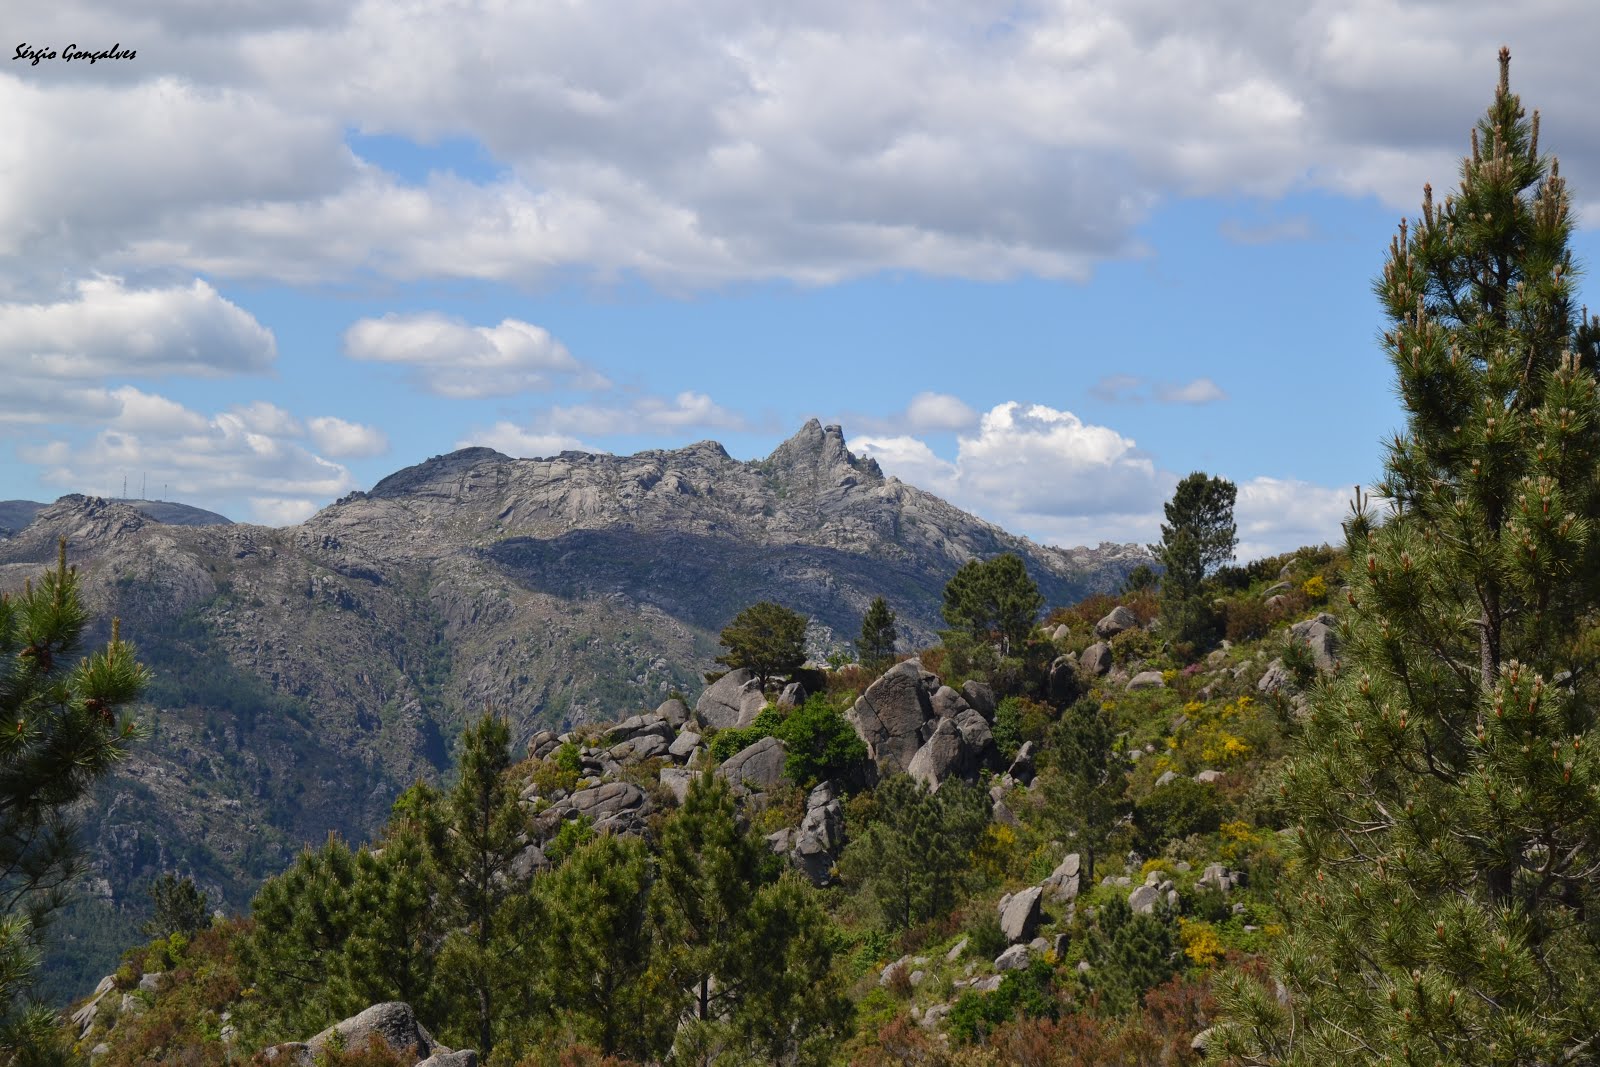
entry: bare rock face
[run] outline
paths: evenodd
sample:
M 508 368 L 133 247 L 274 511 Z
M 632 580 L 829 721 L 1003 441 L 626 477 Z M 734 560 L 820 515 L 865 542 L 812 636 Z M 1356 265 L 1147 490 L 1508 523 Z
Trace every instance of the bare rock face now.
M 1081 669 L 1090 676 L 1101 677 L 1111 672 L 1113 664 L 1112 650 L 1108 643 L 1101 641 L 1087 647 L 1080 655 L 1079 664 Z
M 767 703 L 754 673 L 741 667 L 725 674 L 703 692 L 695 707 L 696 717 L 708 726 L 721 729 L 748 726 Z
M 761 739 L 735 754 L 718 768 L 717 773 L 735 787 L 741 786 L 766 791 L 773 789 L 783 778 L 787 752 L 781 740 L 771 736 Z
M 1096 623 L 1095 628 L 1096 635 L 1103 639 L 1108 639 L 1118 634 L 1131 629 L 1137 628 L 1139 624 L 1137 617 L 1126 607 L 1119 605 Z
M 918 660 L 908 660 L 894 666 L 872 684 L 846 715 L 868 747 L 870 757 L 877 763 L 880 773 L 885 776 L 907 770 L 917 752 L 933 733 L 929 720 L 935 718 L 930 696 L 930 680 L 934 683 L 931 688 L 937 691 L 936 679 L 923 669 Z
M 1033 886 L 1003 898 L 1000 905 L 1000 923 L 1002 932 L 1011 944 L 1028 941 L 1040 919 L 1040 901 L 1044 891 L 1042 886 Z
M 915 754 L 906 769 L 911 777 L 934 789 L 945 779 L 961 772 L 965 751 L 960 732 L 951 718 L 939 719 L 936 727 L 926 743 Z
M 1062 902 L 1069 902 L 1075 899 L 1080 891 L 1081 861 L 1080 853 L 1071 853 L 1066 856 L 1042 885 L 1053 899 Z
M 371 1006 L 355 1016 L 332 1026 L 304 1042 L 291 1042 L 263 1050 L 262 1058 L 269 1063 L 311 1067 L 336 1038 L 339 1047 L 350 1050 L 362 1050 L 375 1040 L 394 1052 L 415 1057 L 411 1062 L 439 1067 L 477 1067 L 477 1054 L 469 1050 L 456 1052 L 438 1044 L 416 1018 L 410 1006 L 402 1002 L 388 1002 Z

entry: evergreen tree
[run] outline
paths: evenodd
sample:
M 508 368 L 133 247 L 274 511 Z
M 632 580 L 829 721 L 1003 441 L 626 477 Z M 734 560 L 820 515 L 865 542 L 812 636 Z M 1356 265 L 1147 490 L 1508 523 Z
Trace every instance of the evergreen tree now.
M 154 907 L 154 915 L 143 926 L 144 932 L 153 937 L 165 937 L 177 932 L 189 937 L 212 924 L 206 896 L 195 885 L 191 877 L 180 879 L 170 873 L 165 873 L 151 883 L 150 893 Z
M 898 635 L 896 627 L 896 617 L 882 596 L 874 598 L 863 620 L 858 646 L 860 663 L 874 674 L 880 673 L 893 663 Z
M 690 1010 L 694 1019 L 706 1022 L 728 1013 L 730 1003 L 737 1000 L 743 990 L 732 980 L 736 935 L 758 888 L 764 850 L 737 826 L 731 791 L 726 781 L 707 771 L 691 782 L 683 803 L 662 830 L 660 849 L 660 878 L 653 897 L 664 940 L 673 947 L 671 962 L 677 984 L 692 991 L 694 1002 Z
M 378 849 L 357 852 L 350 894 L 353 923 L 337 966 L 331 969 L 330 980 L 336 984 L 338 994 L 354 1002 L 368 1004 L 396 1000 L 410 1004 L 420 1017 L 431 1020 L 437 1015 L 433 994 L 437 953 L 444 933 L 434 899 L 440 887 L 421 823 L 394 817 Z
M 809 621 L 806 617 L 772 602 L 763 601 L 741 611 L 730 624 L 721 631 L 720 642 L 728 650 L 715 661 L 732 669 L 747 669 L 754 673 L 764 689 L 773 678 L 791 674 L 805 664 L 805 633 Z
M 1122 800 L 1124 777 L 1112 752 L 1115 731 L 1108 714 L 1094 701 L 1084 697 L 1068 708 L 1051 730 L 1053 765 L 1042 783 L 1048 822 L 1080 852 L 1085 884 L 1093 884 L 1097 858 L 1106 851 L 1126 807 Z
M 993 644 L 1002 658 L 1018 654 L 1032 630 L 1045 603 L 1036 585 L 1028 575 L 1023 560 L 1013 553 L 1006 553 L 985 562 L 971 560 L 962 566 L 945 586 L 943 616 L 951 628 L 976 642 Z
M 138 731 L 132 718 L 118 713 L 137 699 L 149 680 L 131 645 L 121 639 L 115 618 L 106 648 L 79 659 L 89 616 L 83 604 L 77 570 L 67 566 L 65 540 L 60 542 L 57 564 L 17 597 L 0 595 L 0 718 L 8 724 L 0 734 L 0 1055 L 26 1056 L 44 1040 L 53 1020 L 48 1010 L 19 1008 L 17 1003 L 30 984 L 38 959 L 38 938 L 53 913 L 66 903 L 68 886 L 83 870 L 69 809 L 126 754 Z
M 1596 1062 L 1600 1021 L 1600 758 L 1595 715 L 1600 703 L 1596 603 L 1600 585 L 1600 399 L 1593 362 L 1570 352 L 1591 342 L 1573 313 L 1570 204 L 1554 160 L 1538 153 L 1538 114 L 1530 122 L 1508 84 L 1509 54 L 1503 49 L 1495 99 L 1473 133 L 1458 192 L 1438 205 L 1425 187 L 1421 219 L 1402 224 L 1376 288 L 1391 322 L 1384 341 L 1406 410 L 1408 427 L 1392 442 L 1380 491 L 1393 505 L 1383 521 L 1360 499 L 1345 531 L 1353 565 L 1342 674 L 1315 689 L 1304 742 L 1285 775 L 1305 878 L 1285 898 L 1289 930 L 1273 965 L 1285 997 L 1245 982 L 1234 986 L 1220 1046 L 1249 1063 L 1551 1064 Z
M 539 893 L 554 935 L 542 944 L 543 968 L 552 1003 L 580 1039 L 594 1043 L 605 1056 L 622 1055 L 640 1061 L 656 1060 L 670 1046 L 683 998 L 673 971 L 656 956 L 651 899 L 656 874 L 647 847 L 636 838 L 603 834 L 577 850 L 562 867 L 538 881 Z
M 525 947 L 538 923 L 526 885 L 511 875 L 513 862 L 527 846 L 531 822 L 507 773 L 512 764 L 509 726 L 504 718 L 490 711 L 464 733 L 459 780 L 442 801 L 442 812 L 448 829 L 432 859 L 440 871 L 443 910 L 450 929 L 441 946 L 436 971 L 449 979 L 447 1015 L 465 1044 L 470 1042 L 487 1059 L 519 994 L 524 993 L 528 969 Z
M 955 780 L 946 781 L 935 794 L 907 775 L 895 775 L 879 785 L 874 797 L 876 812 L 865 833 L 849 846 L 843 860 L 848 877 L 869 887 L 891 929 L 904 929 L 947 911 L 954 904 L 972 852 L 989 823 L 990 805 L 986 793 Z
M 1175 642 L 1188 646 L 1205 646 L 1220 636 L 1221 616 L 1211 605 L 1202 586 L 1206 577 L 1232 558 L 1237 541 L 1237 528 L 1232 515 L 1237 492 L 1234 484 L 1219 477 L 1209 477 L 1202 472 L 1194 472 L 1181 481 L 1164 509 L 1167 523 L 1162 525 L 1162 541 L 1150 547 L 1164 569 L 1161 581 L 1161 615 L 1163 627 Z

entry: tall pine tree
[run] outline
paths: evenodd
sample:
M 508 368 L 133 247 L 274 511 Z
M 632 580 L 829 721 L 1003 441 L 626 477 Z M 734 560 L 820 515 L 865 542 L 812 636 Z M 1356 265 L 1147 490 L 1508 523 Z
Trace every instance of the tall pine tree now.
M 1420 220 L 1402 224 L 1376 289 L 1391 322 L 1383 338 L 1407 413 L 1407 428 L 1391 445 L 1379 493 L 1392 503 L 1384 517 L 1360 500 L 1346 530 L 1352 567 L 1343 673 L 1314 692 L 1303 745 L 1285 775 L 1303 877 L 1284 897 L 1290 932 L 1275 956 L 1276 992 L 1241 982 L 1217 1046 L 1246 1063 L 1548 1064 L 1597 1062 L 1600 1027 L 1600 744 L 1596 728 L 1600 546 L 1594 524 L 1600 501 L 1600 398 L 1592 355 L 1594 329 L 1573 313 L 1569 197 L 1554 160 L 1539 154 L 1537 112 L 1530 121 L 1508 85 L 1509 54 L 1502 49 L 1495 100 L 1472 133 L 1458 192 L 1438 203 L 1426 187 Z

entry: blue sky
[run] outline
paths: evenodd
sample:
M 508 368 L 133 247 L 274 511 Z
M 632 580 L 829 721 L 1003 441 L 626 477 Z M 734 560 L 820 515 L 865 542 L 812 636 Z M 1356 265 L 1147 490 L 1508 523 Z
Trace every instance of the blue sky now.
M 0 500 L 131 488 L 278 526 L 401 467 L 470 443 L 530 457 L 573 447 L 623 453 L 716 438 L 739 458 L 760 458 L 811 416 L 842 424 L 849 442 L 893 473 L 1021 534 L 1064 545 L 1156 538 L 1162 503 L 1178 477 L 1199 468 L 1238 482 L 1242 556 L 1336 539 L 1351 485 L 1378 477 L 1382 440 L 1399 425 L 1369 285 L 1400 216 L 1415 213 L 1423 181 L 1448 189 L 1469 127 L 1488 102 L 1500 43 L 1513 46 L 1513 87 L 1544 114 L 1543 145 L 1561 156 L 1584 219 L 1599 220 L 1600 135 L 1587 43 L 1600 38 L 1600 16 L 1581 3 L 1473 4 L 924 3 L 915 5 L 696 3 L 415 7 L 378 3 L 240 3 L 222 8 L 24 3 L 11 20 L 15 45 L 59 54 L 0 68 L 0 111 L 15 118 L 0 155 Z M 136 48 L 131 60 L 65 61 L 66 45 Z M 1581 259 L 1599 263 L 1592 227 L 1575 241 Z

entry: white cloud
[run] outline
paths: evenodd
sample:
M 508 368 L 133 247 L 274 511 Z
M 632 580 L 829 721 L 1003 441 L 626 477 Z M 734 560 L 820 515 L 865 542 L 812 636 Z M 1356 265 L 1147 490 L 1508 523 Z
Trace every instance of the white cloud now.
M 1225 400 L 1228 395 L 1214 382 L 1205 376 L 1186 383 L 1152 382 L 1140 377 L 1126 374 L 1105 376 L 1089 388 L 1090 394 L 1101 402 L 1111 404 L 1142 404 L 1148 400 L 1164 404 L 1200 405 Z
M 1058 545 L 1096 544 L 1103 541 L 1150 543 L 1158 540 L 1163 506 L 1179 478 L 1139 451 L 1134 441 L 1107 427 L 1088 424 L 1069 412 L 1009 401 L 984 413 L 977 434 L 960 436 L 954 461 L 938 456 L 927 443 L 911 435 L 852 438 L 850 448 L 877 460 L 886 473 L 929 491 L 1007 529 Z M 1288 551 L 1306 544 L 1337 543 L 1350 492 L 1297 481 L 1262 477 L 1240 484 L 1235 514 L 1240 536 L 1239 558 L 1246 559 Z
M 379 428 L 351 422 L 332 416 L 322 416 L 309 419 L 307 423 L 312 441 L 318 450 L 332 458 L 361 458 L 381 455 L 389 449 L 389 439 Z
M 159 289 L 131 289 L 118 277 L 99 276 L 77 283 L 75 299 L 46 304 L 0 303 L 0 367 L 13 376 L 61 380 L 79 380 L 132 375 L 171 375 L 213 376 L 268 371 L 277 356 L 273 335 L 244 310 L 220 296 L 210 285 L 198 279 L 188 286 Z
M 698 429 L 745 429 L 748 425 L 746 418 L 717 404 L 707 394 L 684 390 L 671 398 L 645 396 L 625 405 L 580 405 L 552 407 L 541 416 L 554 430 L 598 436 L 646 431 Z
M 120 430 L 132 432 L 154 432 L 160 434 L 175 434 L 203 432 L 208 424 L 204 417 L 165 397 L 146 393 L 132 386 L 124 386 L 110 393 L 120 404 L 121 410 L 109 424 Z
M 968 429 L 978 421 L 977 413 L 965 403 L 955 396 L 931 392 L 923 392 L 916 395 L 908 405 L 905 420 L 910 429 L 917 432 L 955 431 Z
M 253 519 L 262 525 L 280 527 L 299 524 L 319 510 L 317 504 L 311 500 L 299 498 L 251 497 L 249 501 Z
M 1275 197 L 1292 190 L 1329 191 L 1412 208 L 1424 179 L 1447 185 L 1467 127 L 1487 103 L 1495 47 L 1534 19 L 1564 29 L 1530 42 L 1516 60 L 1516 87 L 1547 115 L 1546 142 L 1578 174 L 1600 172 L 1600 129 L 1587 100 L 1588 43 L 1600 32 L 1600 10 L 1579 0 L 1542 0 L 1533 12 L 1487 1 L 1365 0 L 1288 5 L 1049 2 L 1027 5 L 941 0 L 912 5 L 751 5 L 722 0 L 625 0 L 619 5 L 500 5 L 472 10 L 376 2 L 229 13 L 182 3 L 135 14 L 91 0 L 25 0 L 11 19 L 37 39 L 87 26 L 141 44 L 137 64 L 8 68 L 0 78 L 0 106 L 11 134 L 1 146 L 0 289 L 47 285 L 63 264 L 279 279 L 464 278 L 528 282 L 572 272 L 604 279 L 634 272 L 676 289 L 774 277 L 818 284 L 890 269 L 989 279 L 1021 274 L 1082 279 L 1101 261 L 1140 253 L 1136 228 L 1161 202 L 1192 195 Z M 345 147 L 345 129 L 428 141 L 448 135 L 483 145 L 498 171 L 481 183 L 442 173 L 420 183 L 383 172 Z
M 414 368 L 425 387 L 440 396 L 467 398 L 508 395 L 526 391 L 543 391 L 560 380 L 586 388 L 604 388 L 607 384 L 602 377 L 582 365 L 548 330 L 510 317 L 493 327 L 473 326 L 438 314 L 393 314 L 357 321 L 344 335 L 345 354 L 355 360 L 397 364 Z
M 1201 377 L 1184 384 L 1158 383 L 1154 388 L 1155 399 L 1160 403 L 1198 405 L 1216 402 L 1227 399 L 1227 394 L 1209 378 Z
M 478 446 L 488 447 L 515 458 L 550 457 L 569 450 L 593 452 L 601 451 L 585 444 L 577 438 L 564 434 L 535 432 L 502 420 L 485 430 L 474 431 L 456 443 L 455 448 Z

